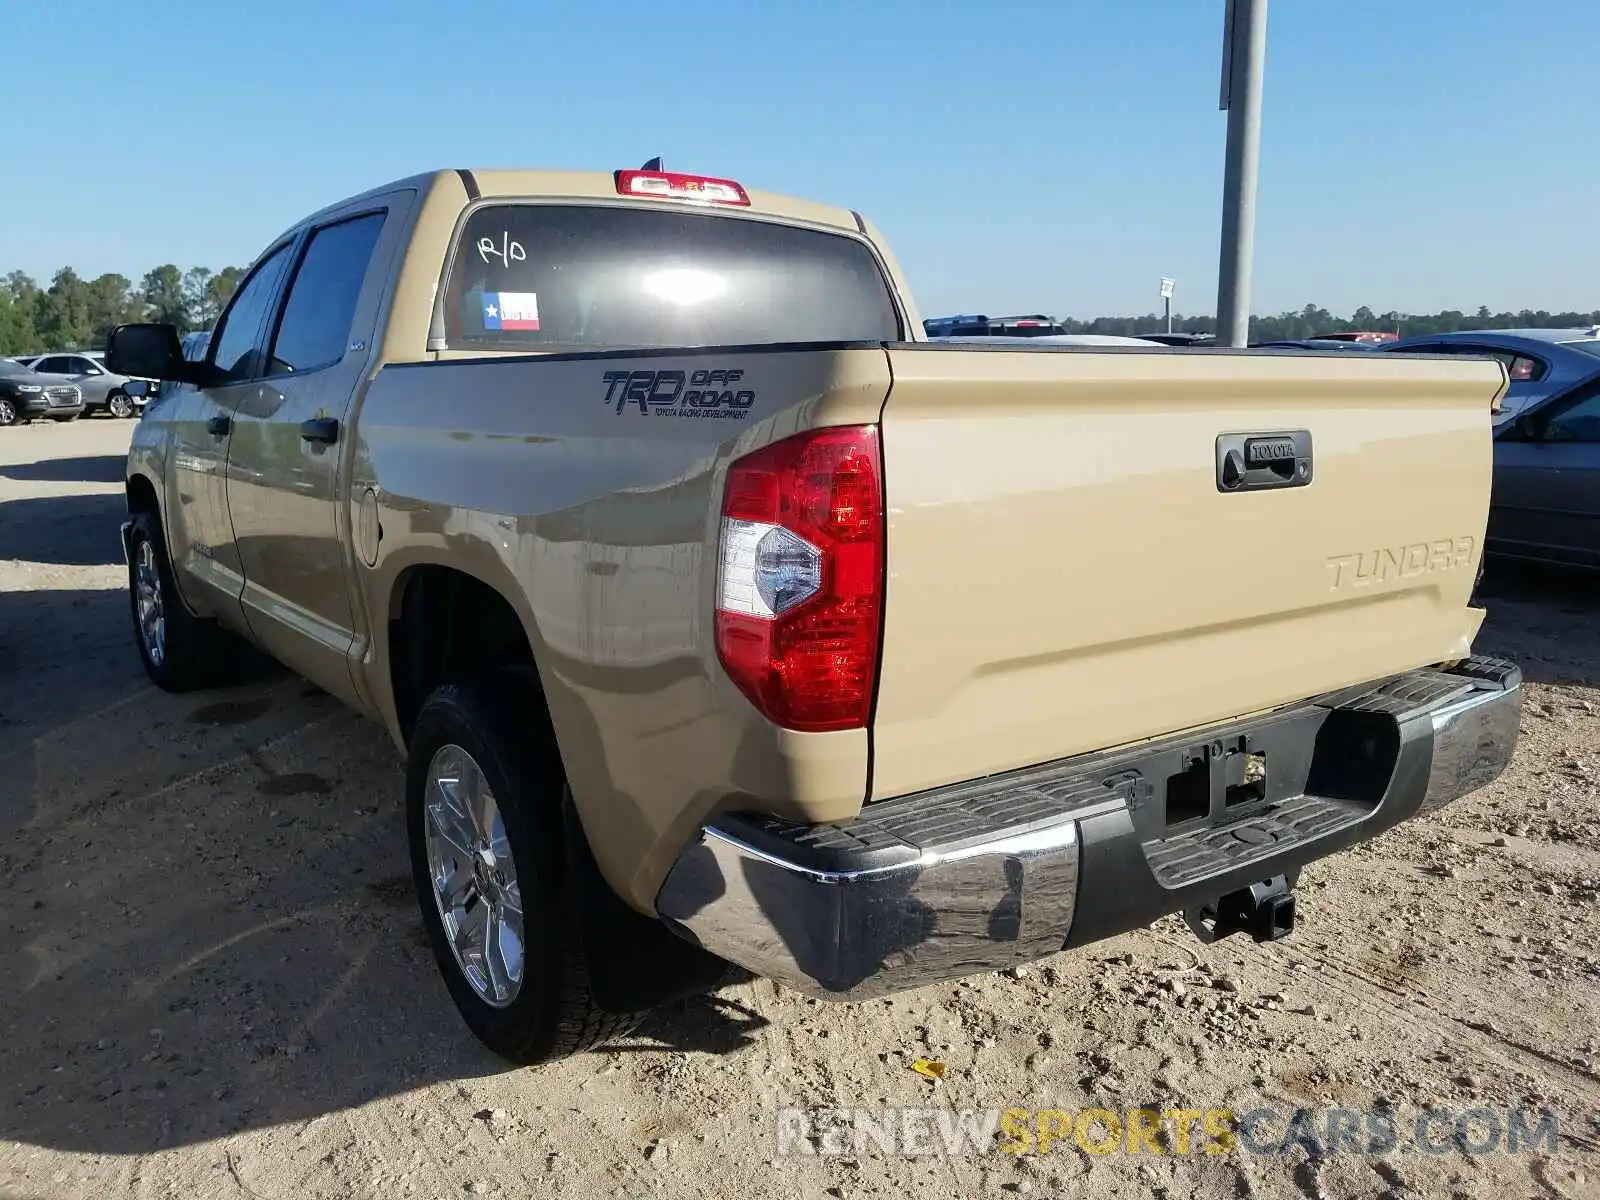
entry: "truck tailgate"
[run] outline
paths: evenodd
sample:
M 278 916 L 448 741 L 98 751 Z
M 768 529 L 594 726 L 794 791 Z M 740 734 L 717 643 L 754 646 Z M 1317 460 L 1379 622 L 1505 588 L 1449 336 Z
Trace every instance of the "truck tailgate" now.
M 1491 484 L 1490 406 L 1506 383 L 1498 363 L 1368 356 L 933 346 L 891 347 L 892 386 L 881 423 L 888 521 L 884 639 L 873 738 L 874 800 L 1249 714 L 1468 653 L 1483 613 L 1468 606 L 1480 557 Z M 1280 482 L 1298 470 L 1286 456 L 1296 433 L 1310 437 L 1310 481 Z M 1242 483 L 1235 462 L 1219 466 L 1229 448 L 1251 457 Z

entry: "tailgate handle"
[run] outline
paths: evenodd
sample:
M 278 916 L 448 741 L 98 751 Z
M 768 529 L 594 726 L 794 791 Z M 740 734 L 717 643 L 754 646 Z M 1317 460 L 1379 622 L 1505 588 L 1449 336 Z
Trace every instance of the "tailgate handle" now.
M 1309 430 L 1291 430 L 1224 434 L 1216 438 L 1216 482 L 1218 490 L 1226 493 L 1308 486 L 1313 477 L 1312 440 Z

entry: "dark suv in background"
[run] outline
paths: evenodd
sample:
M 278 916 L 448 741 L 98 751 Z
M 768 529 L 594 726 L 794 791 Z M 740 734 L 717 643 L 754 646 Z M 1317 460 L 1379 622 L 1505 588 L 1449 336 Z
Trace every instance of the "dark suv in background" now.
M 11 360 L 0 360 L 0 426 L 8 426 L 39 418 L 48 418 L 60 421 L 74 420 L 84 412 L 83 397 L 78 387 L 59 378 L 38 373 L 25 364 Z

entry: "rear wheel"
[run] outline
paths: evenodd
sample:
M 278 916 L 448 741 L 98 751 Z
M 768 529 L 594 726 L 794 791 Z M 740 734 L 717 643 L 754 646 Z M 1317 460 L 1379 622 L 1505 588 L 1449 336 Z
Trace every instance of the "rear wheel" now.
M 163 690 L 179 693 L 241 681 L 259 670 L 260 656 L 247 644 L 216 623 L 191 613 L 177 594 L 158 516 L 152 512 L 134 513 L 129 534 L 129 584 L 130 608 L 136 642 L 148 677 Z
M 449 991 L 467 1026 L 492 1051 L 517 1063 L 545 1062 L 579 1052 L 630 1029 L 635 1017 L 604 1012 L 593 1001 L 566 861 L 562 813 L 566 784 L 558 752 L 526 682 L 509 672 L 442 686 L 428 698 L 416 720 L 408 747 L 407 816 L 414 880 L 428 937 Z

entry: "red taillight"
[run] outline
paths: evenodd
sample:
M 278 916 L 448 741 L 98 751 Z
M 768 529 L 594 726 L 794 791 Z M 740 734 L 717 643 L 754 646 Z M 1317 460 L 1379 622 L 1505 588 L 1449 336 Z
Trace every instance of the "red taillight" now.
M 716 629 L 718 654 L 728 675 L 760 711 L 777 725 L 804 732 L 863 728 L 869 721 L 876 679 L 883 591 L 885 521 L 879 441 L 873 425 L 819 429 L 774 443 L 731 464 L 726 481 L 720 538 Z
M 709 204 L 749 206 L 750 200 L 743 186 L 732 180 L 661 171 L 621 170 L 616 172 L 616 190 L 621 195 L 642 198 L 670 199 Z

